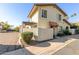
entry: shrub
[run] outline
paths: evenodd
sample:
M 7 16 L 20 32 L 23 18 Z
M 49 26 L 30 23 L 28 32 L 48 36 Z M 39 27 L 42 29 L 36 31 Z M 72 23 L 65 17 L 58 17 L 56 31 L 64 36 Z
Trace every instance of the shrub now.
M 19 32 L 19 27 L 15 27 L 14 30 L 15 32 Z
M 79 29 L 76 29 L 75 32 L 77 34 L 79 34 Z
M 7 30 L 10 29 L 11 25 L 7 24 L 9 23 L 4 23 L 3 28 L 3 30 Z
M 28 44 L 30 44 L 31 40 L 33 36 L 33 32 L 23 32 L 21 35 L 22 39 Z
M 71 35 L 71 32 L 68 30 L 63 30 L 64 35 Z
M 62 31 L 58 31 L 60 32 L 56 35 L 59 36 L 64 36 L 64 33 Z

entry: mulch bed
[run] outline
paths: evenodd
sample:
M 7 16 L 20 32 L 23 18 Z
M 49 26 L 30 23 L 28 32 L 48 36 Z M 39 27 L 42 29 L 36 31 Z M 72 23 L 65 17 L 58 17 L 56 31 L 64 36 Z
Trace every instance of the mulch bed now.
M 21 46 L 24 47 L 35 46 L 35 45 L 46 42 L 46 41 L 50 41 L 53 40 L 53 39 L 42 41 L 39 42 L 34 40 L 33 41 L 32 39 L 30 44 L 28 44 L 21 39 L 20 38 Z
M 28 44 L 21 39 L 20 38 L 21 44 L 21 46 L 24 47 L 33 46 L 37 44 L 38 44 L 38 42 L 33 40 L 32 40 L 30 44 Z

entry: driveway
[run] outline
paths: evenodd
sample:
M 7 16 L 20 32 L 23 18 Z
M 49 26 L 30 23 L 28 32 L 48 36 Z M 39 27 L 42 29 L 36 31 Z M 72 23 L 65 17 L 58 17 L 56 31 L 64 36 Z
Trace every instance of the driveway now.
M 75 40 L 69 44 L 65 46 L 61 49 L 54 53 L 54 55 L 79 55 L 79 35 L 74 35 L 71 37 Z
M 3 53 L 15 50 L 21 48 L 21 47 L 18 43 L 17 45 L 18 38 L 18 34 L 20 33 L 16 32 L 11 32 L 7 33 L 0 33 L 0 54 L 4 54 Z

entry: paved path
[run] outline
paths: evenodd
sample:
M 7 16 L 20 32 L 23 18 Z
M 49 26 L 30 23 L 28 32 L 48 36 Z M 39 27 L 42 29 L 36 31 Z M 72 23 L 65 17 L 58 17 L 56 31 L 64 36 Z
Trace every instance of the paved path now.
M 53 54 L 58 55 L 79 55 L 79 35 L 75 36 L 72 37 L 75 39 L 75 40 L 61 49 L 55 53 Z
M 35 46 L 26 47 L 26 51 L 27 50 L 33 54 L 42 55 L 48 55 L 53 54 L 57 51 L 59 51 L 57 50 L 64 46 L 71 44 L 71 42 L 78 41 L 76 40 L 79 39 L 79 35 L 70 35 L 72 36 L 67 36 L 56 39 L 45 42 L 39 44 Z M 77 44 L 78 46 L 79 44 L 79 43 Z M 75 43 L 76 43 L 77 42 L 75 42 Z M 73 42 L 73 44 L 74 44 L 74 43 Z M 67 50 L 66 49 L 66 51 L 67 51 Z
M 25 48 L 20 49 L 9 52 L 7 52 L 1 55 L 28 55 L 26 54 L 31 55 L 28 51 L 27 52 Z
M 15 32 L 11 32 L 9 33 L 0 33 L 0 54 L 4 54 L 3 53 L 15 50 L 21 48 L 20 45 L 17 44 L 18 38 L 18 34 L 20 33 Z
M 23 49 L 15 50 L 16 51 L 8 52 L 8 53 L 4 53 L 4 55 L 30 55 L 30 54 L 33 54 L 34 55 L 34 54 L 37 54 L 37 55 L 51 55 L 51 54 L 72 54 L 72 50 L 71 49 L 73 49 L 73 51 L 75 51 L 75 53 L 73 53 L 73 54 L 79 54 L 79 46 L 78 45 L 79 45 L 79 35 L 71 35 L 71 36 L 66 36 L 66 37 L 58 38 L 58 39 L 54 39 L 54 40 L 47 41 L 33 46 L 29 46 L 24 48 Z M 66 47 L 65 49 L 62 48 L 61 47 Z M 63 51 L 59 51 L 63 49 Z M 69 49 L 67 49 L 68 47 Z M 67 46 L 67 47 L 66 47 Z M 60 48 L 61 48 L 61 49 Z

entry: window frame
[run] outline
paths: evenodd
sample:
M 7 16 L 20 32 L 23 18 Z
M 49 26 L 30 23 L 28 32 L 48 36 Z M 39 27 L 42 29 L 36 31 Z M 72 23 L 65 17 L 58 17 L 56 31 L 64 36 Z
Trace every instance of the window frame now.
M 62 17 L 59 13 L 58 15 L 58 19 L 61 20 L 62 18 Z
M 47 18 L 47 10 L 42 9 L 42 12 L 41 17 L 43 18 Z

